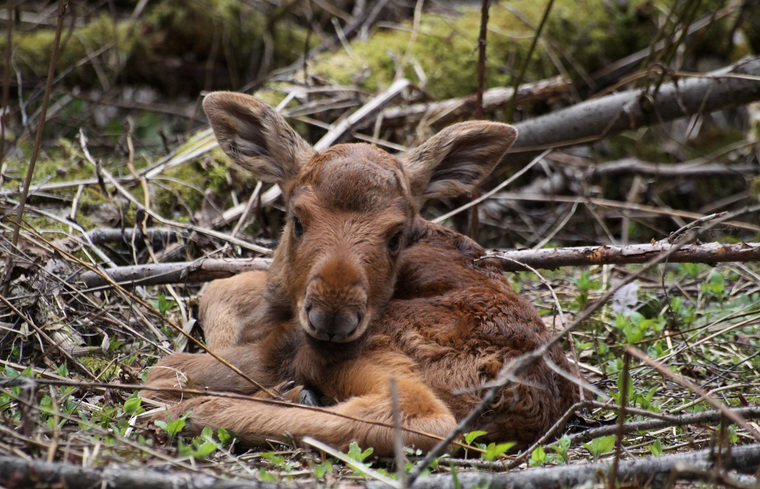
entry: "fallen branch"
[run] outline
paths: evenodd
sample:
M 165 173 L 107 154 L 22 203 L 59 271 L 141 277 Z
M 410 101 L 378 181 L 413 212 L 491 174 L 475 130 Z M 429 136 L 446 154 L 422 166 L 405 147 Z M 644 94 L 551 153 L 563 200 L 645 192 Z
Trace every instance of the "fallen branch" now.
M 662 487 L 672 472 L 680 473 L 680 478 L 692 478 L 705 471 L 720 472 L 734 470 L 747 474 L 755 472 L 760 466 L 760 444 L 737 447 L 731 447 L 727 453 L 718 454 L 709 449 L 689 453 L 621 461 L 618 470 L 618 482 L 629 481 L 636 487 Z M 414 489 L 432 489 L 483 486 L 484 481 L 490 487 L 510 487 L 551 489 L 555 488 L 585 486 L 603 481 L 610 468 L 611 460 L 597 463 L 541 468 L 509 473 L 458 473 L 456 480 L 450 475 L 419 478 L 413 485 Z M 369 488 L 380 488 L 380 484 L 370 483 Z
M 433 121 L 437 124 L 444 124 L 469 118 L 475 113 L 476 103 L 476 94 L 462 97 L 427 103 L 418 103 L 406 106 L 390 107 L 382 111 L 380 115 L 384 127 L 414 126 L 423 120 Z M 521 85 L 517 90 L 516 103 L 520 104 L 533 100 L 543 100 L 552 99 L 567 94 L 570 89 L 570 82 L 562 75 L 545 80 Z M 505 108 L 513 98 L 514 88 L 499 87 L 483 91 L 482 110 L 486 113 Z M 358 124 L 357 129 L 368 129 L 376 122 L 368 119 Z
M 552 269 L 564 266 L 582 266 L 608 264 L 637 264 L 644 263 L 661 254 L 668 253 L 675 245 L 665 242 L 658 242 L 650 244 L 638 244 L 623 246 L 612 246 L 608 245 L 587 247 L 573 247 L 549 249 L 503 251 L 490 251 L 487 256 L 501 260 L 505 271 L 527 270 L 523 263 L 533 268 Z M 740 243 L 736 244 L 707 243 L 681 245 L 679 249 L 672 253 L 667 260 L 672 263 L 707 263 L 760 261 L 760 243 Z
M 666 242 L 623 246 L 598 246 L 529 250 L 495 250 L 487 252 L 487 257 L 501 260 L 504 271 L 528 270 L 526 266 L 537 269 L 553 269 L 564 266 L 583 266 L 609 264 L 642 264 L 656 256 L 670 252 L 674 245 Z M 203 259 L 191 262 L 139 265 L 109 269 L 104 271 L 113 281 L 123 285 L 153 285 L 171 283 L 197 283 L 230 276 L 247 271 L 266 271 L 269 267 L 272 259 L 266 258 L 248 259 Z M 707 243 L 701 244 L 683 245 L 669 257 L 668 262 L 685 263 L 707 263 L 760 261 L 760 243 L 742 243 L 736 244 Z M 111 283 L 100 275 L 88 270 L 80 276 L 87 287 L 100 287 Z
M 101 274 L 91 271 L 84 272 L 81 276 L 82 282 L 89 288 L 99 287 L 110 285 L 111 280 L 121 285 L 150 285 L 180 283 L 199 283 L 232 276 L 247 271 L 267 271 L 272 263 L 270 258 L 254 258 L 252 259 L 202 259 L 191 262 L 165 263 L 140 265 L 120 267 L 106 270 Z M 110 277 L 109 281 L 106 276 Z
M 531 157 L 511 153 L 532 152 L 551 147 L 565 146 L 598 140 L 608 136 L 647 125 L 654 125 L 691 115 L 735 107 L 760 99 L 760 57 L 748 57 L 726 68 L 712 72 L 688 77 L 683 75 L 677 83 L 662 84 L 656 93 L 644 93 L 640 90 L 631 90 L 583 102 L 559 111 L 515 124 L 520 135 L 507 158 L 512 162 L 519 162 Z
M 702 412 L 679 415 L 669 415 L 657 414 L 662 418 L 631 422 L 623 424 L 623 434 L 638 432 L 649 432 L 669 427 L 708 423 L 719 423 L 725 416 L 720 410 L 711 410 Z M 587 442 L 595 438 L 616 434 L 618 426 L 613 424 L 587 430 L 569 436 L 571 443 Z M 744 419 L 760 419 L 760 405 L 740 408 L 730 410 Z
M 738 177 L 753 176 L 757 174 L 758 166 L 753 164 L 735 165 L 731 166 L 717 163 L 707 163 L 706 159 L 701 159 L 679 163 L 658 163 L 643 161 L 636 158 L 625 158 L 620 160 L 601 163 L 591 169 L 591 178 L 603 176 L 608 176 L 622 174 L 635 174 L 665 177 L 713 177 L 717 176 L 728 177 Z
M 234 488 L 257 489 L 296 487 L 296 485 L 281 482 L 271 483 L 252 481 L 231 481 L 219 479 L 200 472 L 178 472 L 170 473 L 134 468 L 108 467 L 104 468 L 86 467 L 63 463 L 52 463 L 6 456 L 0 456 L 0 477 L 3 487 L 14 488 L 28 487 L 45 488 L 65 487 L 71 489 L 81 489 L 97 487 L 107 487 L 111 489 L 200 489 L 207 488 L 230 489 Z

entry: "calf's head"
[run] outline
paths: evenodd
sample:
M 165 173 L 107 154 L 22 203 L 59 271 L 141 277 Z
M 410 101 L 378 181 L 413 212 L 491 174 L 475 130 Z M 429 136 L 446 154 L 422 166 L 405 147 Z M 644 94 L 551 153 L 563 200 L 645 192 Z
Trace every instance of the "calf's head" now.
M 314 340 L 345 343 L 359 339 L 374 318 L 390 300 L 395 285 L 398 257 L 405 247 L 419 208 L 427 199 L 450 197 L 471 191 L 489 174 L 515 140 L 517 132 L 509 125 L 482 121 L 460 123 L 449 127 L 399 159 L 376 147 L 365 144 L 339 144 L 323 152 L 316 152 L 271 107 L 251 96 L 227 92 L 216 92 L 205 97 L 204 108 L 221 147 L 235 162 L 265 182 L 276 182 L 282 190 L 287 210 L 287 222 L 269 274 L 269 281 L 276 283 L 270 289 L 278 290 L 305 332 Z

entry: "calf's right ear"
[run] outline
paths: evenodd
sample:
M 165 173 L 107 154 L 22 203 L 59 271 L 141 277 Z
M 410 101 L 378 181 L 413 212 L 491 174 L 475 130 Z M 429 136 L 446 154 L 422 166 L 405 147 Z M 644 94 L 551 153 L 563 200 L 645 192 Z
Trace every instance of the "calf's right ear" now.
M 266 182 L 275 182 L 281 185 L 293 179 L 298 173 L 300 167 L 308 161 L 314 153 L 312 147 L 302 139 L 272 107 L 252 96 L 233 92 L 212 92 L 204 98 L 203 107 L 222 150 L 236 163 L 250 171 L 259 179 Z

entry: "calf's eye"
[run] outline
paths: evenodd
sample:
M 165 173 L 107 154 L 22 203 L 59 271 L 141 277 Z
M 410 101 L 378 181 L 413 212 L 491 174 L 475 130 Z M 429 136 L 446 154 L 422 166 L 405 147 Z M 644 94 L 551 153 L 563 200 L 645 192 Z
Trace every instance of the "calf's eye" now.
M 293 218 L 294 226 L 294 234 L 296 238 L 300 238 L 303 234 L 303 226 L 299 218 L 294 216 Z
M 402 236 L 401 230 L 392 236 L 388 243 L 388 250 L 392 253 L 397 253 L 400 248 Z

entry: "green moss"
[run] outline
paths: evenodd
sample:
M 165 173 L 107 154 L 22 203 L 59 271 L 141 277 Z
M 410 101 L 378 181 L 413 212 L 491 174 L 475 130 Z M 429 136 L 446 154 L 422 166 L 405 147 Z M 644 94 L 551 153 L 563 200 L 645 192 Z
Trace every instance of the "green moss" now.
M 74 69 L 66 78 L 69 83 L 96 79 L 97 75 L 91 62 L 75 68 L 76 64 L 103 47 L 113 45 L 107 52 L 99 57 L 99 68 L 110 74 L 120 69 L 123 58 L 132 50 L 138 37 L 136 33 L 130 30 L 126 23 L 115 23 L 105 14 L 91 21 L 85 26 L 68 31 L 62 37 L 57 65 L 59 74 L 65 70 Z M 23 74 L 39 77 L 44 77 L 48 71 L 55 33 L 53 29 L 36 29 L 29 32 L 18 31 L 14 33 L 14 58 Z M 4 52 L 7 48 L 5 36 L 0 41 L 0 52 Z
M 641 29 L 646 20 L 637 14 L 636 6 L 644 2 L 631 2 L 627 9 L 614 11 L 599 0 L 557 0 L 551 14 L 543 36 L 560 56 L 574 55 L 574 62 L 586 71 L 594 71 L 609 62 L 644 46 L 648 39 Z M 416 42 L 412 45 L 404 67 L 404 75 L 417 80 L 412 64 L 418 62 L 427 79 L 426 90 L 438 99 L 473 93 L 476 87 L 477 45 L 480 22 L 480 9 L 465 8 L 457 18 L 431 14 L 423 16 Z M 354 57 L 344 52 L 322 58 L 314 69 L 340 83 L 350 84 L 357 83 L 363 88 L 373 91 L 390 83 L 409 46 L 412 37 L 408 23 L 405 30 L 380 30 L 368 41 L 353 43 Z M 490 86 L 508 86 L 527 53 L 537 24 L 543 14 L 545 3 L 528 0 L 516 0 L 508 3 L 501 2 L 492 6 L 490 12 L 488 42 L 487 77 Z M 543 49 L 539 47 L 530 64 L 527 79 L 539 79 L 556 74 L 556 69 Z M 573 68 L 565 59 L 565 65 Z
M 417 39 L 409 48 L 412 35 L 410 21 L 397 30 L 380 29 L 367 41 L 352 43 L 353 57 L 344 51 L 321 57 L 313 67 L 316 72 L 338 83 L 355 84 L 371 92 L 389 85 L 402 62 L 404 76 L 421 83 L 413 66 L 418 63 L 426 78 L 425 90 L 435 98 L 446 98 L 471 94 L 476 90 L 477 52 L 481 10 L 474 8 L 462 8 L 458 16 L 452 17 L 429 13 L 422 16 Z M 633 0 L 629 2 L 606 2 L 602 0 L 556 0 L 542 35 L 542 41 L 533 54 L 525 78 L 527 82 L 560 74 L 554 60 L 559 59 L 564 69 L 577 82 L 582 81 L 582 75 L 594 72 L 627 55 L 647 47 L 656 36 L 660 18 L 670 10 L 670 1 L 656 8 L 647 0 Z M 487 71 L 487 86 L 510 86 L 526 55 L 547 3 L 530 0 L 513 0 L 492 4 L 489 21 Z M 714 11 L 713 5 L 709 2 L 699 7 L 698 17 Z M 713 30 L 722 32 L 730 23 L 716 22 Z
M 223 198 L 227 197 L 232 189 L 241 192 L 249 178 L 237 178 L 237 169 L 228 167 L 229 162 L 226 157 L 221 157 L 221 149 L 218 153 L 212 151 L 212 157 L 187 162 L 165 172 L 152 183 L 154 209 L 162 215 L 174 218 L 181 216 L 190 216 L 202 206 L 204 190 L 211 190 Z M 232 176 L 228 178 L 228 172 L 233 172 Z M 226 202 L 227 206 L 232 202 Z
M 106 382 L 118 375 L 120 371 L 120 368 L 118 364 L 103 358 L 91 356 L 85 356 L 78 359 L 85 367 L 96 375 L 98 375 L 100 380 Z
M 206 85 L 211 75 L 216 88 L 243 86 L 259 69 L 265 49 L 265 38 L 271 41 L 273 67 L 289 64 L 303 52 L 307 31 L 275 12 L 272 19 L 245 0 L 196 0 L 189 2 L 178 0 L 168 0 L 160 2 L 151 2 L 144 13 L 136 20 L 115 20 L 108 14 L 89 18 L 85 26 L 64 30 L 56 73 L 68 73 L 58 86 L 104 86 L 120 81 L 147 84 L 173 95 L 182 93 L 194 96 Z M 43 78 L 47 72 L 55 34 L 52 27 L 30 31 L 16 30 L 14 34 L 14 58 L 24 79 Z M 107 48 L 97 56 L 98 63 L 84 62 L 102 48 Z M 0 54 L 7 49 L 5 36 L 0 36 Z M 318 36 L 312 36 L 313 42 L 319 42 Z

